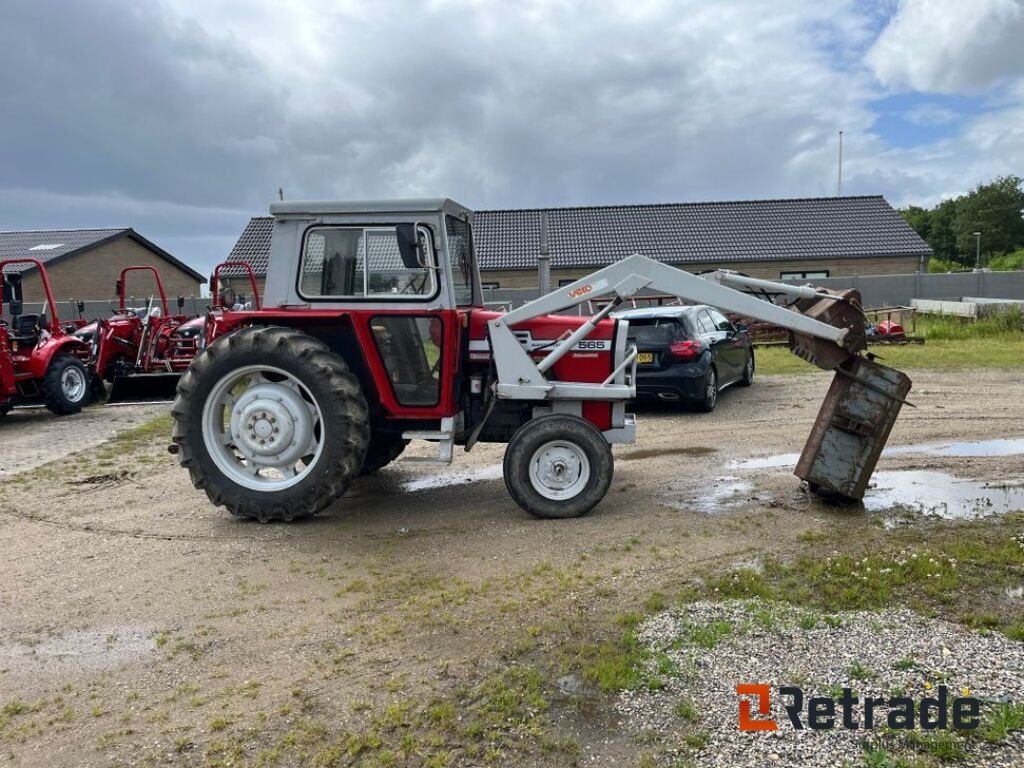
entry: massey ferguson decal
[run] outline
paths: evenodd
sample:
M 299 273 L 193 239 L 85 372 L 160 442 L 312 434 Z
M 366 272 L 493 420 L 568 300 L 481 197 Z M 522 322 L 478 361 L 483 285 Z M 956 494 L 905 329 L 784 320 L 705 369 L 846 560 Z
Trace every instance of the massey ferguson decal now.
M 533 339 L 529 330 L 513 332 L 516 337 L 528 352 L 554 347 L 560 339 Z M 612 346 L 612 339 L 583 339 L 572 347 L 572 352 L 597 352 L 610 351 Z M 489 340 L 470 340 L 469 345 L 469 352 L 474 353 L 490 352 Z

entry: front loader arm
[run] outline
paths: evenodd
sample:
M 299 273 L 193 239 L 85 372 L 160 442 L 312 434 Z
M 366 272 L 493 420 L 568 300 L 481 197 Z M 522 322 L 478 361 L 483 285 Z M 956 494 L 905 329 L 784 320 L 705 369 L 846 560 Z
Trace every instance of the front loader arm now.
M 806 315 L 720 284 L 727 281 L 742 284 L 742 277 L 725 272 L 715 273 L 707 279 L 640 255 L 635 254 L 535 300 L 489 323 L 489 332 L 498 375 L 498 396 L 514 399 L 557 399 L 570 397 L 569 386 L 547 381 L 543 374 L 625 299 L 649 289 L 781 326 L 793 332 L 792 350 L 798 355 L 822 368 L 833 369 L 864 348 L 863 315 L 858 304 L 852 312 L 834 312 L 829 306 L 848 301 L 847 296 L 822 293 L 811 288 L 759 281 L 761 290 L 769 288 L 792 295 L 808 306 Z M 514 335 L 511 327 L 530 319 L 566 310 L 579 304 L 602 296 L 613 296 L 613 300 L 579 329 L 555 345 L 542 361 L 535 364 Z M 631 399 L 635 394 L 632 386 L 626 387 L 621 365 L 610 379 L 601 385 L 573 384 L 573 393 L 578 395 L 581 390 L 601 389 L 587 396 L 611 399 Z M 807 339 L 820 339 L 827 343 L 807 343 Z M 833 322 L 824 322 L 815 316 L 827 317 Z

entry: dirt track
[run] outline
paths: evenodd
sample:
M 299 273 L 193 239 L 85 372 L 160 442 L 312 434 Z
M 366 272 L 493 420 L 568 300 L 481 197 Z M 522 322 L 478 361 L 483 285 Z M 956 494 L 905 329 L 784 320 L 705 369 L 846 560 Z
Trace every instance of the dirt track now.
M 450 698 L 482 716 L 460 692 L 530 659 L 570 663 L 563 633 L 585 633 L 600 615 L 639 608 L 652 593 L 677 588 L 702 564 L 744 562 L 768 551 L 784 555 L 808 529 L 839 525 L 855 536 L 873 517 L 861 510 L 836 511 L 810 500 L 784 468 L 745 469 L 736 462 L 800 449 L 829 381 L 825 375 L 761 378 L 752 389 L 726 392 L 712 416 L 662 411 L 642 413 L 638 445 L 617 448 L 615 478 L 609 496 L 589 518 L 536 522 L 514 506 L 500 481 L 501 446 L 482 445 L 447 469 L 399 463 L 356 485 L 345 500 L 311 521 L 267 526 L 234 520 L 191 487 L 159 434 L 118 447 L 135 453 L 123 462 L 81 454 L 67 477 L 48 466 L 4 481 L 0 503 L 0 706 L 18 703 L 0 719 L 0 763 L 30 766 L 256 763 L 288 765 L 312 762 L 329 744 L 341 743 L 337 765 L 354 762 L 350 737 L 374 729 L 386 737 L 411 724 L 387 725 L 389 715 Z M 992 410 L 991 403 L 1024 400 L 1024 384 L 1016 372 L 917 374 L 911 398 L 919 407 L 905 410 L 890 440 L 891 445 L 1024 436 L 1018 412 Z M 582 757 L 560 746 L 525 757 L 500 749 L 489 762 L 513 765 L 619 761 L 637 750 L 606 712 L 554 707 L 558 732 L 584 746 Z M 1005 480 L 1021 476 L 1020 456 L 972 457 L 899 454 L 883 459 L 882 469 L 939 469 L 964 477 Z M 7 455 L 14 445 L 44 455 L 29 427 L 44 423 L 58 445 L 75 420 L 33 415 L 0 423 L 6 473 L 26 464 Z M 153 414 L 151 410 L 89 411 L 76 422 L 92 424 L 79 448 Z M 456 764 L 479 764 L 458 740 L 416 736 L 414 765 L 444 750 Z

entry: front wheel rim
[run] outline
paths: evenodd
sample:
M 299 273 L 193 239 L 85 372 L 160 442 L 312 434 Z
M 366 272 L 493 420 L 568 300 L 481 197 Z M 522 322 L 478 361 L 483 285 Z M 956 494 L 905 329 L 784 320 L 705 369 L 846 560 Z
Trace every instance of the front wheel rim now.
M 706 390 L 706 399 L 709 405 L 714 405 L 717 395 L 717 386 L 716 375 L 713 370 L 709 372 Z
M 580 446 L 572 442 L 564 440 L 554 440 L 544 444 L 537 449 L 531 458 L 529 468 L 529 478 L 534 490 L 546 499 L 558 501 L 574 498 L 586 488 L 591 475 L 591 466 L 588 456 Z
M 61 373 L 61 389 L 64 396 L 70 403 L 77 403 L 84 397 L 86 386 L 85 376 L 81 370 L 74 366 L 70 366 Z
M 234 370 L 222 377 L 214 386 L 203 407 L 202 426 L 204 444 L 217 467 L 232 481 L 245 488 L 262 492 L 280 491 L 295 485 L 307 477 L 321 459 L 325 442 L 322 411 L 311 391 L 295 376 L 282 369 L 271 366 L 252 365 Z

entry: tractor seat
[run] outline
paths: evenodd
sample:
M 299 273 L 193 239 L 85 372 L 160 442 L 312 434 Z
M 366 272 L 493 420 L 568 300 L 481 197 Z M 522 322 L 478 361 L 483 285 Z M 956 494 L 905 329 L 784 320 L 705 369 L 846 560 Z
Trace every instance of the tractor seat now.
M 10 334 L 10 339 L 22 342 L 34 342 L 38 336 L 38 330 L 42 330 L 48 328 L 48 320 L 44 314 L 24 314 L 13 319 Z

